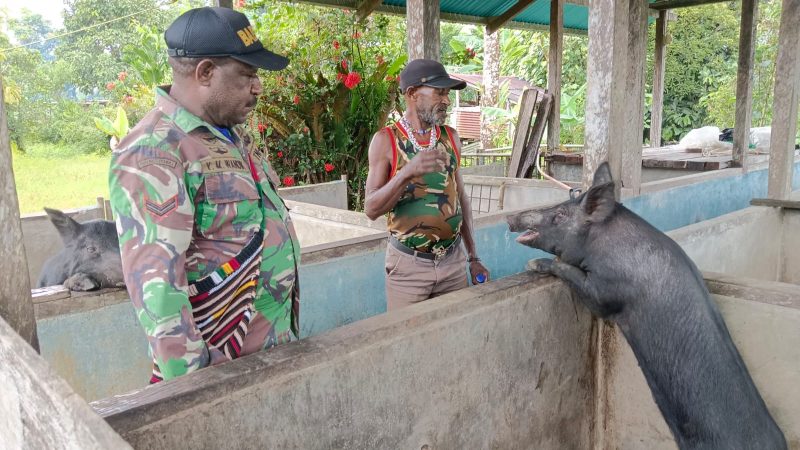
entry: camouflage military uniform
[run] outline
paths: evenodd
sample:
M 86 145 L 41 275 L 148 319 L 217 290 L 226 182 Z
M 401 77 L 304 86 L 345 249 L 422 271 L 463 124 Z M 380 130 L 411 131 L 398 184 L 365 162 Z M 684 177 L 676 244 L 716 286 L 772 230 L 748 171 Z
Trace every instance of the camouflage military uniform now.
M 299 302 L 297 276 L 300 249 L 287 208 L 276 192 L 277 181 L 264 153 L 258 150 L 243 129 L 234 129 L 230 141 L 222 132 L 186 110 L 170 97 L 167 88 L 159 89 L 156 107 L 120 143 L 112 158 L 109 181 L 112 207 L 116 218 L 125 280 L 136 314 L 147 335 L 154 360 L 164 379 L 174 378 L 210 364 L 209 343 L 204 341 L 192 316 L 191 284 L 203 279 L 216 277 L 259 230 L 263 230 L 263 244 L 252 306 L 253 317 L 245 341 L 246 353 L 290 341 L 290 331 L 298 335 Z

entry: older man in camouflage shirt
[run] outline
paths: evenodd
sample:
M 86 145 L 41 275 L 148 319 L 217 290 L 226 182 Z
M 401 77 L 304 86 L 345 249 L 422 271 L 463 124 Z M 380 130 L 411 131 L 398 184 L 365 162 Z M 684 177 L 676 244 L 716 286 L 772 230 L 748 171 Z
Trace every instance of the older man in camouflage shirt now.
M 262 91 L 257 69 L 281 70 L 289 61 L 264 49 L 243 14 L 224 8 L 197 8 L 184 13 L 165 32 L 175 84 L 159 89 L 156 107 L 122 140 L 113 154 L 110 171 L 111 202 L 117 221 L 125 281 L 139 320 L 148 338 L 154 363 L 152 382 L 171 378 L 285 342 L 298 335 L 299 307 L 297 273 L 300 251 L 287 208 L 276 192 L 277 179 L 264 153 L 258 150 L 241 125 Z

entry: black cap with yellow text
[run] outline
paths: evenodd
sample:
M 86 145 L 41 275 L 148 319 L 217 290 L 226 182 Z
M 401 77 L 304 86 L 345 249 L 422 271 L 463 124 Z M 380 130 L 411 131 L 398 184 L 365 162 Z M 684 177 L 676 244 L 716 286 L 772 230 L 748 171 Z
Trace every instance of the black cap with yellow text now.
M 265 49 L 255 34 L 249 21 L 245 15 L 232 9 L 219 7 L 203 7 L 189 10 L 180 16 L 169 26 L 164 35 L 169 55 L 175 57 L 229 57 L 258 68 L 269 70 L 280 70 L 286 67 L 289 61 L 286 57 L 280 56 Z

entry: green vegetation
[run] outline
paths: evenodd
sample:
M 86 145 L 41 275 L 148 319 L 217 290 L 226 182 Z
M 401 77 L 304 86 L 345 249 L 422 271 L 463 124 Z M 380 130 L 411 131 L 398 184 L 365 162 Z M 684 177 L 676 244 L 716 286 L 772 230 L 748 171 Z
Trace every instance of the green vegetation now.
M 93 154 L 71 154 L 71 148 L 44 144 L 32 144 L 25 154 L 17 153 L 13 154 L 13 168 L 20 205 L 21 214 L 40 212 L 44 206 L 63 209 L 94 205 L 98 196 L 108 198 L 107 175 L 110 156 Z
M 56 30 L 39 15 L 26 11 L 13 19 L 0 10 L 0 42 L 0 66 L 20 195 L 25 211 L 35 211 L 48 202 L 60 208 L 92 204 L 95 197 L 105 192 L 105 160 L 110 151 L 108 134 L 123 135 L 123 116 L 134 126 L 152 106 L 155 86 L 171 82 L 162 32 L 184 10 L 208 3 L 203 0 L 65 0 L 64 27 Z M 362 24 L 356 23 L 352 11 L 285 2 L 253 0 L 236 2 L 236 7 L 249 16 L 263 44 L 293 61 L 285 71 L 261 73 L 264 91 L 256 110 L 246 125 L 267 149 L 285 185 L 327 181 L 346 174 L 350 183 L 351 208 L 360 208 L 367 167 L 367 151 L 370 135 L 403 109 L 396 76 L 406 60 L 405 23 L 402 17 L 374 14 Z M 691 129 L 704 125 L 733 126 L 738 36 L 739 1 L 676 10 L 677 20 L 669 23 L 663 135 L 665 141 L 676 141 Z M 561 141 L 566 144 L 583 142 L 587 44 L 586 36 L 565 37 L 561 111 Z M 755 73 L 753 122 L 756 126 L 770 123 L 780 0 L 760 1 Z M 547 32 L 503 29 L 500 33 L 500 75 L 516 76 L 545 87 L 549 40 Z M 483 29 L 479 26 L 442 22 L 442 62 L 453 72 L 480 73 L 483 63 Z M 514 125 L 516 111 L 486 107 L 498 131 Z M 497 132 L 494 147 L 510 145 L 510 134 Z M 649 132 L 649 93 L 645 116 L 645 140 Z M 509 90 L 501 85 L 498 105 L 503 105 Z M 646 71 L 650 93 L 652 72 L 650 64 Z M 52 187 L 52 198 L 42 191 Z M 16 44 L 31 44 L 10 50 Z

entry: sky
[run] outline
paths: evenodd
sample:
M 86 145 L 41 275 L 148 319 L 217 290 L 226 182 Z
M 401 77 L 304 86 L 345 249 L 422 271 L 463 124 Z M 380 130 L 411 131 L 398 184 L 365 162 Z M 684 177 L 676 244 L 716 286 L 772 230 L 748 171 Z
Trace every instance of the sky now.
M 41 15 L 56 29 L 61 28 L 63 24 L 63 20 L 61 15 L 64 8 L 63 0 L 0 0 L 0 9 L 5 8 L 7 9 L 11 17 L 18 17 L 20 13 L 21 9 L 25 8 Z

